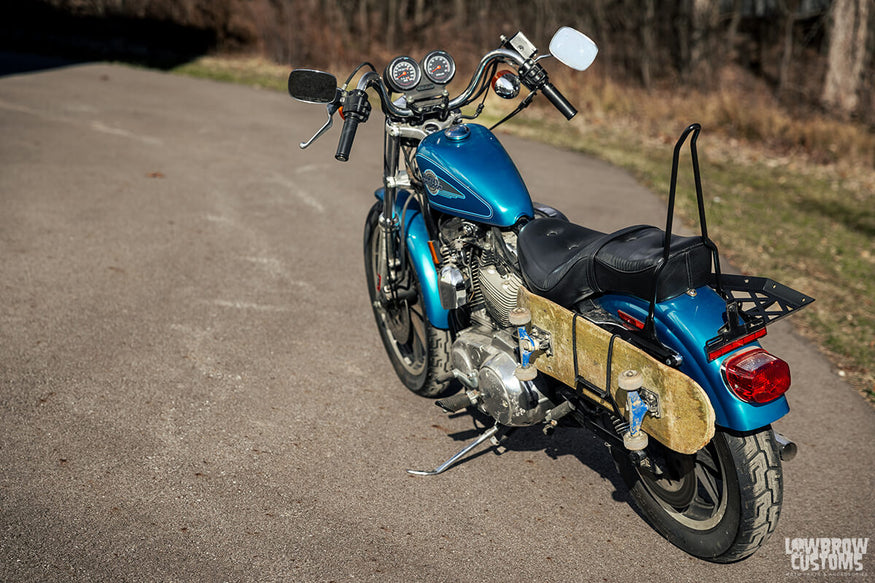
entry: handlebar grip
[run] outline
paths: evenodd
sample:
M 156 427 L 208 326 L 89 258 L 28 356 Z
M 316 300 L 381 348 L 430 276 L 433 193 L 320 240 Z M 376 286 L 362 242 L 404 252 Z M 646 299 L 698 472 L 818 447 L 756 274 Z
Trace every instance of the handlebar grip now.
M 355 137 L 359 121 L 358 116 L 354 114 L 347 114 L 346 118 L 343 125 L 339 142 L 335 158 L 339 161 L 343 162 L 348 161 L 350 153 Z
M 561 93 L 558 89 L 549 82 L 543 84 L 542 91 L 547 98 L 564 116 L 568 120 L 572 119 L 577 113 L 576 109 Z

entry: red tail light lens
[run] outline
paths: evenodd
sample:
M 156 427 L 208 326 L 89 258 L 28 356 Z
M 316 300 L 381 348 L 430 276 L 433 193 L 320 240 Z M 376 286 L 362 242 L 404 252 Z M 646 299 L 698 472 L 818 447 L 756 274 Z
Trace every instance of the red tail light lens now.
M 755 403 L 767 403 L 778 398 L 788 390 L 791 380 L 789 366 L 782 360 L 761 349 L 754 349 L 732 357 L 725 362 L 724 369 L 727 382 L 735 394 L 744 401 Z

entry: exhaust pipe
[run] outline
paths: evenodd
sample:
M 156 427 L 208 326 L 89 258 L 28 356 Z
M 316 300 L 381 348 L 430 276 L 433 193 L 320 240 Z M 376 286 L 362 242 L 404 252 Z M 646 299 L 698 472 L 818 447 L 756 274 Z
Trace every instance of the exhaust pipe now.
M 774 436 L 779 448 L 779 455 L 781 460 L 785 462 L 790 461 L 796 456 L 798 449 L 796 444 L 784 436 L 774 431 Z

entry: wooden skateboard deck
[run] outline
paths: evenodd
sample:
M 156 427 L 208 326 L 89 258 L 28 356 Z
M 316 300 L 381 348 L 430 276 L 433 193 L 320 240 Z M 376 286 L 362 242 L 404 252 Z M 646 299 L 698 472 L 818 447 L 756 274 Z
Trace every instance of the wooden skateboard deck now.
M 643 375 L 643 387 L 658 396 L 661 416 L 657 418 L 649 413 L 643 418 L 642 429 L 649 435 L 671 449 L 681 453 L 692 454 L 706 445 L 714 435 L 715 414 L 709 399 L 701 386 L 685 374 L 658 361 L 643 351 L 617 337 L 613 344 L 610 391 L 624 416 L 627 416 L 625 396 L 618 397 L 618 374 L 632 368 Z M 536 351 L 533 356 L 537 370 L 574 388 L 606 408 L 613 410 L 612 405 L 593 390 L 576 382 L 575 375 L 572 326 L 576 325 L 577 374 L 588 383 L 603 391 L 606 383 L 606 363 L 612 334 L 582 317 L 575 318 L 572 312 L 521 287 L 518 298 L 518 305 L 531 311 L 532 325 L 550 334 L 551 354 Z

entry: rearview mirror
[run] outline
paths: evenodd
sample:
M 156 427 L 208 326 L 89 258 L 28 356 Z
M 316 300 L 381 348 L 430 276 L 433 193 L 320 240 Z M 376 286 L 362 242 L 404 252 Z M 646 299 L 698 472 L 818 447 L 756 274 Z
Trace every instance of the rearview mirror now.
M 296 69 L 290 72 L 288 80 L 288 90 L 291 97 L 302 102 L 320 104 L 331 103 L 335 101 L 337 93 L 337 83 L 334 75 L 321 71 L 305 69 Z
M 549 46 L 550 53 L 564 64 L 576 70 L 582 71 L 588 68 L 593 62 L 598 52 L 598 47 L 590 38 L 575 29 L 567 27 L 562 27 L 554 35 Z

